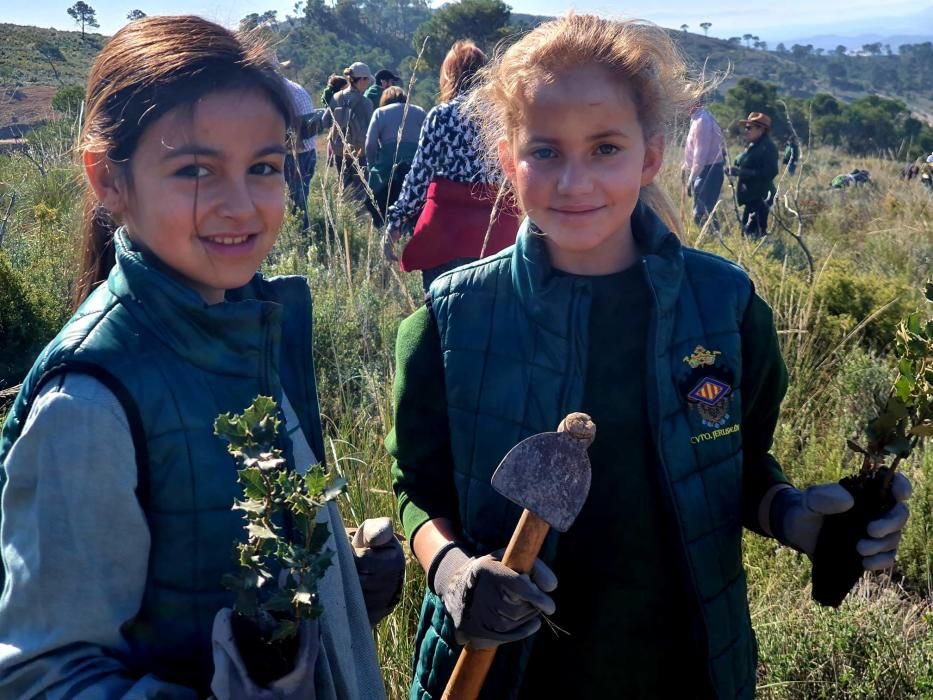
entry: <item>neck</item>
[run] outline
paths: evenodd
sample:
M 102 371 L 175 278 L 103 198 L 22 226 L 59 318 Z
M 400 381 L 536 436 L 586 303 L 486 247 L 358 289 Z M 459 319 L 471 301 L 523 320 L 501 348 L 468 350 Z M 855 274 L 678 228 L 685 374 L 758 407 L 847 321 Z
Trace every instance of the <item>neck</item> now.
M 567 273 L 585 276 L 601 276 L 623 271 L 633 266 L 639 258 L 638 250 L 634 240 L 630 222 L 625 229 L 610 237 L 596 248 L 583 251 L 576 251 L 559 248 L 546 237 L 545 241 L 548 249 L 552 267 Z

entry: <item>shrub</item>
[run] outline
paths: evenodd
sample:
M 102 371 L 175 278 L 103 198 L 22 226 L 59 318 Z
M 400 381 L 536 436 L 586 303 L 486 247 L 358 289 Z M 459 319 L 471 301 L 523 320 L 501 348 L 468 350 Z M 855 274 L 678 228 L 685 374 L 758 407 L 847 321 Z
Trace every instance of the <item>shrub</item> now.
M 20 383 L 40 350 L 56 334 L 58 323 L 56 315 L 50 311 L 55 305 L 42 290 L 32 285 L 16 273 L 5 254 L 0 251 L 0 336 L 4 337 L 0 348 L 0 388 Z
M 81 106 L 85 98 L 85 91 L 83 87 L 77 86 L 66 86 L 59 89 L 54 96 L 52 102 L 52 106 L 55 111 L 63 115 L 70 116 L 76 115 L 80 112 Z

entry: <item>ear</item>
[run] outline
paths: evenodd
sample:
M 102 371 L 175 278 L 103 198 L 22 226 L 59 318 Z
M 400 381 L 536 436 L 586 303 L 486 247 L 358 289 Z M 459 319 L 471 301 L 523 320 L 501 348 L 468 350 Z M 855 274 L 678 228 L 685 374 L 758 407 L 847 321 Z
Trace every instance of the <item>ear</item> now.
M 498 153 L 498 159 L 502 170 L 504 174 L 509 181 L 514 183 L 514 179 L 516 168 L 511 146 L 507 138 L 502 137 L 497 143 Z
M 646 140 L 645 156 L 643 164 L 641 180 L 641 187 L 645 187 L 653 182 L 663 164 L 665 145 L 665 138 L 663 132 L 660 132 Z
M 127 188 L 126 179 L 115 164 L 104 153 L 85 151 L 83 155 L 83 163 L 86 177 L 97 198 L 106 209 L 114 216 L 119 216 L 126 210 L 127 202 Z

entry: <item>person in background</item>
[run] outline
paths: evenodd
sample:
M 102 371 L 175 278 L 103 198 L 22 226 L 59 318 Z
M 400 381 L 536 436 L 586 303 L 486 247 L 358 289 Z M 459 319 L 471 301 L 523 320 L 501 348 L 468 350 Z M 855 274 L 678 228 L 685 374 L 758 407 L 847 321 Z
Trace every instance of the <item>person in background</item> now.
M 366 137 L 366 160 L 369 168 L 368 181 L 373 201 L 367 200 L 375 225 L 382 228 L 385 212 L 397 199 L 418 147 L 418 140 L 425 117 L 425 112 L 421 107 L 408 103 L 406 94 L 400 86 L 390 86 L 383 91 L 380 100 L 380 108 L 374 112 Z
M 322 124 L 330 129 L 328 140 L 329 146 L 337 172 L 342 175 L 343 184 L 353 197 L 362 200 L 364 195 L 365 163 L 365 139 L 373 111 L 372 103 L 364 97 L 364 91 L 375 81 L 371 72 L 366 63 L 356 62 L 345 69 L 343 74 L 347 81 L 347 86 L 331 97 Z
M 332 74 L 328 79 L 325 87 L 321 94 L 321 102 L 323 107 L 328 107 L 331 99 L 337 93 L 347 87 L 348 83 L 347 78 L 341 75 Z
M 417 151 L 398 198 L 388 210 L 383 245 L 384 254 L 389 261 L 399 261 L 394 249 L 404 229 L 413 225 L 414 233 L 402 251 L 400 266 L 403 271 L 421 270 L 423 287 L 426 292 L 432 281 L 441 273 L 482 256 L 488 256 L 514 243 L 519 221 L 513 209 L 498 198 L 500 177 L 496 171 L 489 168 L 478 150 L 476 126 L 462 111 L 476 74 L 487 62 L 487 57 L 473 41 L 463 40 L 455 43 L 445 56 L 440 73 L 440 103 L 428 112 L 422 130 Z
M 758 112 L 751 112 L 746 120 L 740 120 L 747 145 L 745 151 L 737 157 L 734 166 L 729 169 L 729 175 L 738 178 L 737 195 L 738 204 L 744 207 L 742 220 L 743 234 L 757 239 L 766 235 L 770 208 L 775 193 L 774 180 L 779 171 L 777 149 L 769 134 L 771 127 L 771 120 L 768 115 Z
M 127 23 L 104 46 L 91 68 L 79 146 L 86 183 L 80 269 L 75 288 L 76 312 L 41 353 L 25 379 L 0 434 L 0 550 L 2 554 L 0 612 L 0 697 L 13 700 L 61 698 L 197 700 L 213 693 L 220 700 L 385 700 L 372 632 L 373 620 L 387 613 L 403 580 L 404 557 L 384 519 L 365 520 L 350 543 L 334 501 L 320 511 L 333 561 L 318 584 L 322 616 L 303 626 L 293 670 L 260 690 L 248 675 L 229 623 L 235 596 L 222 579 L 240 568 L 231 553 L 247 538 L 242 513 L 230 507 L 244 496 L 233 458 L 212 428 L 219 413 L 241 412 L 260 394 L 274 397 L 281 410 L 286 468 L 301 471 L 326 459 L 312 358 L 311 299 L 306 279 L 295 276 L 267 278 L 256 272 L 275 243 L 285 212 L 284 162 L 294 126 L 291 99 L 271 57 L 250 35 L 239 35 L 199 17 L 152 16 Z
M 302 230 L 307 230 L 309 226 L 307 203 L 311 181 L 315 169 L 317 156 L 315 139 L 312 133 L 300 134 L 293 151 L 287 154 L 285 160 L 285 178 L 293 204 L 300 211 L 302 219 Z M 304 87 L 286 77 L 283 77 L 289 92 L 294 112 L 301 129 L 315 121 L 317 111 L 314 107 L 311 97 Z M 281 68 L 287 68 L 291 62 L 285 61 L 280 63 Z
M 376 72 L 374 83 L 365 91 L 364 96 L 368 98 L 372 102 L 374 110 L 381 106 L 381 94 L 386 89 L 400 84 L 401 78 L 392 71 L 388 69 L 382 69 Z
M 723 162 L 724 156 L 724 145 L 722 131 L 717 121 L 705 107 L 705 99 L 701 99 L 692 108 L 690 114 L 690 125 L 685 145 L 683 171 L 686 177 L 687 191 L 694 199 L 694 221 L 698 226 L 702 226 L 718 202 L 724 178 Z M 714 218 L 712 226 L 718 230 L 718 224 Z

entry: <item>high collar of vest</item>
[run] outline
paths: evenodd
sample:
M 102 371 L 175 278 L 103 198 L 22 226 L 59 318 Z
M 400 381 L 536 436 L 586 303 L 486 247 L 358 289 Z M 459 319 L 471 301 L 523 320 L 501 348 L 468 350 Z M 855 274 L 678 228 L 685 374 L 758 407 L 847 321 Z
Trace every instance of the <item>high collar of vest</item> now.
M 543 234 L 537 233 L 527 216 L 521 225 L 512 254 L 512 270 L 513 284 L 523 305 L 540 325 L 559 333 L 566 327 L 566 320 L 553 314 L 555 300 L 567 298 L 568 292 L 578 289 L 589 293 L 590 284 L 585 276 L 556 274 L 551 264 Z M 677 236 L 668 229 L 650 207 L 639 201 L 632 216 L 632 231 L 637 247 L 658 301 L 658 311 L 662 314 L 673 309 L 684 269 L 683 248 Z
M 108 290 L 120 300 L 131 315 L 187 361 L 204 370 L 228 375 L 257 377 L 263 375 L 264 357 L 277 358 L 281 332 L 282 306 L 277 300 L 270 283 L 258 274 L 244 287 L 227 291 L 225 302 L 209 305 L 194 291 L 177 280 L 160 260 L 138 248 L 121 228 L 114 235 L 116 264 L 108 279 Z

